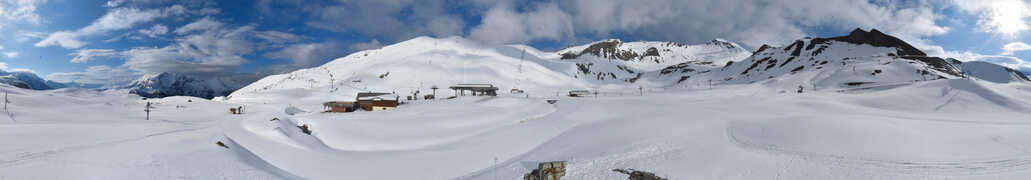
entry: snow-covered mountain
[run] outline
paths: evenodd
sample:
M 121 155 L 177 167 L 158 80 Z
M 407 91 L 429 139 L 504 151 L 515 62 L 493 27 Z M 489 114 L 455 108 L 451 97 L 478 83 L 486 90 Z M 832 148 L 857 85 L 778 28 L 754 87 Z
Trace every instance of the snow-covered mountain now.
M 433 85 L 441 88 L 460 83 L 490 83 L 505 91 L 509 89 L 521 89 L 532 95 L 556 95 L 572 89 L 585 89 L 601 91 L 636 91 L 639 87 L 652 88 L 675 88 L 758 83 L 781 89 L 795 89 L 799 87 L 834 90 L 871 89 L 878 87 L 896 87 L 922 81 L 973 77 L 1001 83 L 1028 80 L 1022 73 L 995 64 L 976 62 L 963 62 L 932 57 L 901 40 L 876 30 L 867 31 L 858 28 L 846 36 L 823 38 L 803 38 L 783 47 L 765 45 L 751 53 L 735 43 L 719 39 L 704 44 L 687 45 L 671 42 L 624 42 L 613 39 L 567 48 L 553 52 L 545 52 L 523 45 L 488 45 L 458 37 L 442 38 L 420 37 L 378 49 L 362 51 L 332 61 L 322 66 L 264 78 L 231 94 L 228 98 L 240 100 L 261 97 L 262 101 L 269 101 L 265 94 L 281 92 L 297 95 L 279 100 L 294 101 L 319 101 L 329 99 L 345 99 L 360 91 L 382 91 L 403 94 L 426 93 Z M 448 97 L 453 93 L 444 91 Z
M 1031 81 L 1024 73 L 1007 67 L 992 63 L 979 61 L 963 62 L 953 59 L 949 59 L 963 71 L 965 75 L 992 82 L 998 83 L 1021 82 L 1026 82 Z
M 948 60 L 936 57 L 929 57 L 923 52 L 897 38 L 885 34 L 875 29 L 867 31 L 858 28 L 846 36 L 827 38 L 806 38 L 795 41 L 785 47 L 777 47 L 764 45 L 743 61 L 729 63 L 725 66 L 707 73 L 696 75 L 695 81 L 711 81 L 716 84 L 745 84 L 759 82 L 781 88 L 800 87 L 822 89 L 838 89 L 867 88 L 879 86 L 907 84 L 914 82 L 941 79 L 952 79 L 970 77 L 1003 83 L 1019 80 L 1026 81 L 1026 77 L 1021 73 L 995 64 L 980 62 L 971 62 L 965 63 L 952 59 Z M 667 72 L 677 72 L 681 67 L 671 66 Z M 660 73 L 660 75 L 675 76 L 684 73 Z
M 433 85 L 441 88 L 460 83 L 490 83 L 506 92 L 510 89 L 521 89 L 532 95 L 552 95 L 574 89 L 636 89 L 636 84 L 647 86 L 666 86 L 676 81 L 655 81 L 643 78 L 643 74 L 661 70 L 668 66 L 687 63 L 714 69 L 720 64 L 749 56 L 749 52 L 736 44 L 722 40 L 715 40 L 709 43 L 697 45 L 686 45 L 670 42 L 622 42 L 618 40 L 607 40 L 560 50 L 556 52 L 544 52 L 524 45 L 490 45 L 457 37 L 441 38 L 419 37 L 378 49 L 362 51 L 332 61 L 322 66 L 264 78 L 233 93 L 229 98 L 234 99 L 260 97 L 266 93 L 285 91 L 304 91 L 311 92 L 297 95 L 323 100 L 327 98 L 344 98 L 354 95 L 354 91 L 381 91 L 408 94 L 418 91 L 427 92 Z M 443 90 L 439 92 L 451 96 L 451 91 Z M 289 100 L 302 99 L 293 97 Z
M 620 40 L 612 39 L 564 49 L 557 52 L 561 57 L 561 61 L 570 62 L 575 62 L 578 70 L 573 76 L 578 79 L 603 82 L 614 80 L 633 83 L 643 79 L 642 84 L 653 86 L 660 86 L 668 84 L 670 80 L 656 81 L 650 81 L 645 76 L 651 72 L 667 72 L 672 70 L 668 67 L 679 67 L 679 70 L 688 73 L 702 72 L 719 67 L 727 62 L 740 60 L 748 57 L 751 53 L 735 43 L 720 39 L 716 39 L 704 44 L 692 45 L 685 45 L 674 42 L 621 42 Z
M 16 71 L 10 72 L 4 71 L 0 71 L 0 83 L 8 84 L 17 87 L 27 89 L 44 90 L 63 88 L 67 86 L 64 84 L 48 80 L 41 78 L 34 73 L 30 72 L 22 71 Z
M 209 99 L 218 96 L 224 96 L 252 82 L 257 79 L 256 75 L 238 75 L 220 76 L 214 75 L 209 77 L 196 75 L 163 72 L 165 73 L 150 74 L 145 75 L 134 81 L 125 88 L 131 93 L 146 97 L 188 96 L 200 97 Z

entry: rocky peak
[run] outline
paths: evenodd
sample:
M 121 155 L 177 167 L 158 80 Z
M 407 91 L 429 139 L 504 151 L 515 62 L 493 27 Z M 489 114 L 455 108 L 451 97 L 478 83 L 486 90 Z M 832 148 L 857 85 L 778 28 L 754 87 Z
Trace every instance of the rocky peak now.
M 926 56 L 926 54 L 902 40 L 892 36 L 887 35 L 880 31 L 872 28 L 871 31 L 865 31 L 859 28 L 857 28 L 850 33 L 849 35 L 829 38 L 815 38 L 811 41 L 816 44 L 820 44 L 830 40 L 846 42 L 856 44 L 865 44 L 878 47 L 892 47 L 897 49 L 898 51 L 897 55 L 902 56 Z
M 732 42 L 727 41 L 722 39 L 716 38 L 718 39 L 714 39 L 708 43 L 706 44 L 718 46 L 730 49 L 735 49 L 741 47 L 736 44 Z

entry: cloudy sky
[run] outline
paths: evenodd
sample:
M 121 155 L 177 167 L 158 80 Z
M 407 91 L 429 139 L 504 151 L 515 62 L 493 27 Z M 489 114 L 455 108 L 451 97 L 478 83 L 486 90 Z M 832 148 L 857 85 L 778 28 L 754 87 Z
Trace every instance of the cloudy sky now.
M 174 0 L 0 0 L 0 69 L 11 71 L 32 71 L 46 78 L 63 82 L 111 85 L 124 84 L 144 74 L 162 72 L 174 72 L 213 75 L 281 72 L 320 65 L 331 59 L 364 49 L 376 48 L 419 36 L 447 37 L 459 36 L 487 43 L 503 44 L 520 43 L 547 50 L 604 39 L 674 41 L 693 44 L 720 38 L 731 40 L 753 49 L 764 44 L 781 45 L 806 36 L 820 37 L 845 35 L 854 28 L 875 28 L 903 39 L 934 56 L 952 57 L 967 61 L 978 60 L 994 62 L 1031 73 L 1031 64 L 1022 59 L 1031 59 L 1031 2 L 1022 0 L 914 0 L 910 1 L 860 0 L 572 0 L 546 1 L 484 0 L 345 0 L 331 1 L 276 0 L 232 1 Z

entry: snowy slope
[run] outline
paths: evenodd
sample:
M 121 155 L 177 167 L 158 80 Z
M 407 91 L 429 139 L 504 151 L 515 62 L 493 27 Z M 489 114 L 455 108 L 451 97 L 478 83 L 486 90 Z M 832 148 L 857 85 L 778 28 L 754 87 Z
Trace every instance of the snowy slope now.
M 217 96 L 224 96 L 258 79 L 255 75 L 239 75 L 221 76 L 217 75 L 207 76 L 191 75 L 185 74 L 164 72 L 162 73 L 145 75 L 134 81 L 125 88 L 131 93 L 146 97 L 188 96 L 200 97 L 210 99 Z
M 500 97 L 467 97 L 450 100 L 414 101 L 390 111 L 344 113 L 319 113 L 319 109 L 301 109 L 283 104 L 252 104 L 249 108 L 264 113 L 250 119 L 226 124 L 228 137 L 259 158 L 292 175 L 312 179 L 334 179 L 342 176 L 358 179 L 518 179 L 540 161 L 568 160 L 567 179 L 622 179 L 627 177 L 610 170 L 617 168 L 631 168 L 649 171 L 671 179 L 762 179 L 772 177 L 791 179 L 1011 179 L 1031 175 L 1031 159 L 1023 149 L 1031 148 L 1028 119 L 1031 115 L 1031 85 L 1024 83 L 1000 84 L 970 79 L 950 79 L 917 82 L 910 86 L 858 93 L 823 91 L 804 93 L 779 93 L 762 84 L 724 85 L 712 90 L 669 91 L 636 96 L 606 96 L 595 98 L 562 98 L 554 105 L 544 103 L 543 99 L 504 95 Z M 298 131 L 297 125 L 308 125 L 313 132 L 309 136 Z
M 237 118 L 224 112 L 227 107 L 239 105 L 210 101 L 198 98 L 177 96 L 145 101 L 138 96 L 118 91 L 102 91 L 72 88 L 40 91 L 24 89 L 6 85 L 0 85 L 10 102 L 0 113 L 0 140 L 3 144 L 0 148 L 0 179 L 213 179 L 283 179 L 288 178 L 256 162 L 254 157 L 237 153 L 215 145 L 216 141 L 225 141 L 219 123 Z M 145 120 L 144 105 L 148 102 L 154 103 L 149 120 Z
M 987 62 L 974 61 L 972 62 L 957 62 L 961 63 L 960 67 L 966 75 L 980 79 L 997 83 L 1022 82 L 1026 82 L 1031 81 L 1023 72 L 1013 70 L 1013 69 L 996 64 Z

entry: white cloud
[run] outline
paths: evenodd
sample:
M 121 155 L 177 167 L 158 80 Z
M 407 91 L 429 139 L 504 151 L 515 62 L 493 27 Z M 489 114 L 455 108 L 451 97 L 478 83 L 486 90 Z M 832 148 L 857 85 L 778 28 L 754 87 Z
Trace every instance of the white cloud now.
M 379 48 L 383 46 L 379 40 L 375 39 L 374 39 L 369 42 L 365 42 L 353 44 L 349 46 L 348 47 L 349 50 L 354 51 L 358 51 L 370 49 L 374 49 Z
M 940 47 L 932 45 L 927 38 L 948 33 L 950 29 L 935 22 L 943 17 L 935 12 L 935 4 L 917 3 L 910 5 L 898 5 L 893 2 L 882 3 L 848 0 L 695 0 L 689 1 L 667 0 L 642 1 L 602 0 L 572 0 L 566 1 L 535 3 L 512 3 L 505 1 L 483 2 L 488 7 L 483 14 L 482 23 L 472 28 L 470 37 L 484 41 L 499 43 L 524 42 L 536 40 L 555 40 L 561 42 L 583 43 L 590 40 L 577 40 L 578 36 L 609 38 L 616 34 L 647 40 L 677 41 L 692 43 L 706 42 L 715 38 L 731 39 L 753 48 L 765 44 L 779 45 L 808 35 L 806 31 L 816 28 L 827 28 L 846 31 L 856 28 L 870 29 L 875 28 L 903 39 L 922 49 L 934 49 Z
M 43 21 L 41 17 L 37 13 L 38 6 L 46 3 L 46 0 L 4 0 L 0 2 L 0 30 L 9 23 L 18 22 L 27 22 L 33 24 L 39 24 Z
M 118 55 L 116 51 L 112 49 L 81 49 L 76 52 L 68 55 L 72 56 L 76 56 L 70 61 L 73 63 L 84 63 L 88 62 L 91 58 L 96 57 L 113 56 Z
M 77 39 L 79 35 L 74 32 L 62 31 L 58 31 L 48 35 L 46 38 L 40 41 L 35 44 L 36 47 L 44 47 L 58 45 L 67 49 L 76 49 L 86 45 L 86 43 Z
M 954 5 L 963 11 L 972 14 L 978 15 L 979 17 L 977 24 L 982 31 L 987 32 L 992 32 L 1007 35 L 1011 35 L 1028 30 L 1030 27 L 1025 19 L 1031 17 L 1031 4 L 1025 1 L 1019 0 L 953 0 Z
M 148 29 L 142 29 L 138 30 L 138 32 L 152 38 L 155 38 L 161 35 L 168 33 L 169 29 L 165 26 L 161 24 L 157 24 Z
M 34 74 L 36 74 L 36 72 L 30 69 L 24 68 L 13 68 L 15 69 L 11 69 L 10 72 L 26 72 Z
M 175 14 L 181 14 L 183 7 L 178 5 L 163 9 L 149 9 L 145 10 L 134 8 L 119 8 L 113 9 L 103 16 L 94 21 L 93 23 L 79 30 L 79 33 L 86 34 L 96 34 L 116 30 L 128 29 L 138 24 L 151 21 L 157 18 Z
M 534 11 L 522 13 L 516 12 L 511 8 L 503 4 L 493 8 L 487 11 L 483 18 L 483 23 L 470 31 L 470 38 L 491 43 L 521 43 L 536 39 L 543 39 L 560 41 L 572 37 L 574 34 L 573 24 L 571 16 L 562 11 L 556 4 L 551 3 L 539 5 Z
M 43 32 L 30 32 L 20 31 L 16 33 L 15 37 L 15 41 L 20 43 L 23 42 L 36 39 L 41 39 L 47 36 L 47 33 Z
M 84 72 L 60 72 L 52 73 L 46 76 L 46 79 L 66 83 L 72 82 L 73 83 L 103 85 L 122 85 L 127 84 L 140 77 L 143 74 L 126 68 L 115 68 L 104 65 L 99 66 L 94 66 L 88 67 Z
M 300 21 L 306 21 L 307 26 L 338 32 L 352 32 L 387 41 L 398 41 L 422 35 L 432 35 L 440 37 L 462 35 L 465 22 L 456 11 L 448 11 L 458 6 L 464 6 L 464 3 L 451 3 L 444 1 L 395 0 L 388 1 L 337 1 L 329 3 L 306 3 L 298 1 L 262 1 L 258 3 L 258 10 L 268 16 L 272 16 L 276 19 L 296 19 Z M 281 12 L 277 9 L 299 9 L 303 11 L 305 16 L 312 17 L 309 19 L 299 19 L 303 15 L 298 15 Z
M 221 28 L 224 24 L 220 22 L 214 20 L 209 17 L 205 17 L 197 21 L 190 23 L 179 28 L 174 31 L 177 34 L 182 35 L 197 31 L 202 31 L 216 29 Z
M 17 52 L 6 52 L 2 53 L 4 57 L 9 58 L 14 58 L 18 57 L 19 53 Z
M 263 31 L 256 34 L 256 37 L 271 42 L 275 44 L 283 44 L 297 42 L 303 40 L 304 38 L 300 36 L 289 33 L 277 31 Z
M 213 8 L 207 7 L 205 8 L 203 8 L 197 11 L 196 14 L 204 16 L 208 15 L 212 15 L 221 13 L 221 10 L 217 8 Z
M 175 39 L 175 43 L 162 47 L 140 47 L 121 52 L 121 55 L 127 57 L 123 67 L 146 73 L 163 72 L 208 73 L 221 73 L 233 71 L 248 61 L 242 56 L 254 52 L 256 45 L 250 39 L 255 33 L 253 25 L 232 28 L 224 27 L 222 23 L 208 18 L 204 18 L 176 30 L 177 33 L 186 33 L 190 34 Z
M 309 43 L 307 44 L 297 44 L 289 46 L 278 51 L 265 54 L 264 56 L 269 58 L 291 60 L 292 62 L 287 69 L 305 68 L 319 65 L 331 58 L 342 55 L 335 44 L 325 43 Z
M 89 25 L 75 31 L 60 31 L 52 33 L 34 45 L 38 47 L 44 47 L 57 45 L 69 49 L 76 49 L 86 45 L 86 42 L 80 41 L 79 37 L 96 35 L 114 31 L 122 30 L 131 28 L 143 23 L 150 22 L 158 18 L 185 14 L 185 8 L 180 5 L 173 5 L 173 6 L 161 9 L 116 8 L 109 11 L 103 16 L 95 20 Z
M 117 7 L 126 2 L 124 1 L 126 0 L 112 0 L 105 3 L 104 7 L 108 7 L 110 8 Z
M 1031 50 L 1031 45 L 1021 42 L 1012 42 L 1014 43 L 1009 43 L 1003 46 L 1003 51 L 1002 55 L 1013 55 L 1014 52 Z

